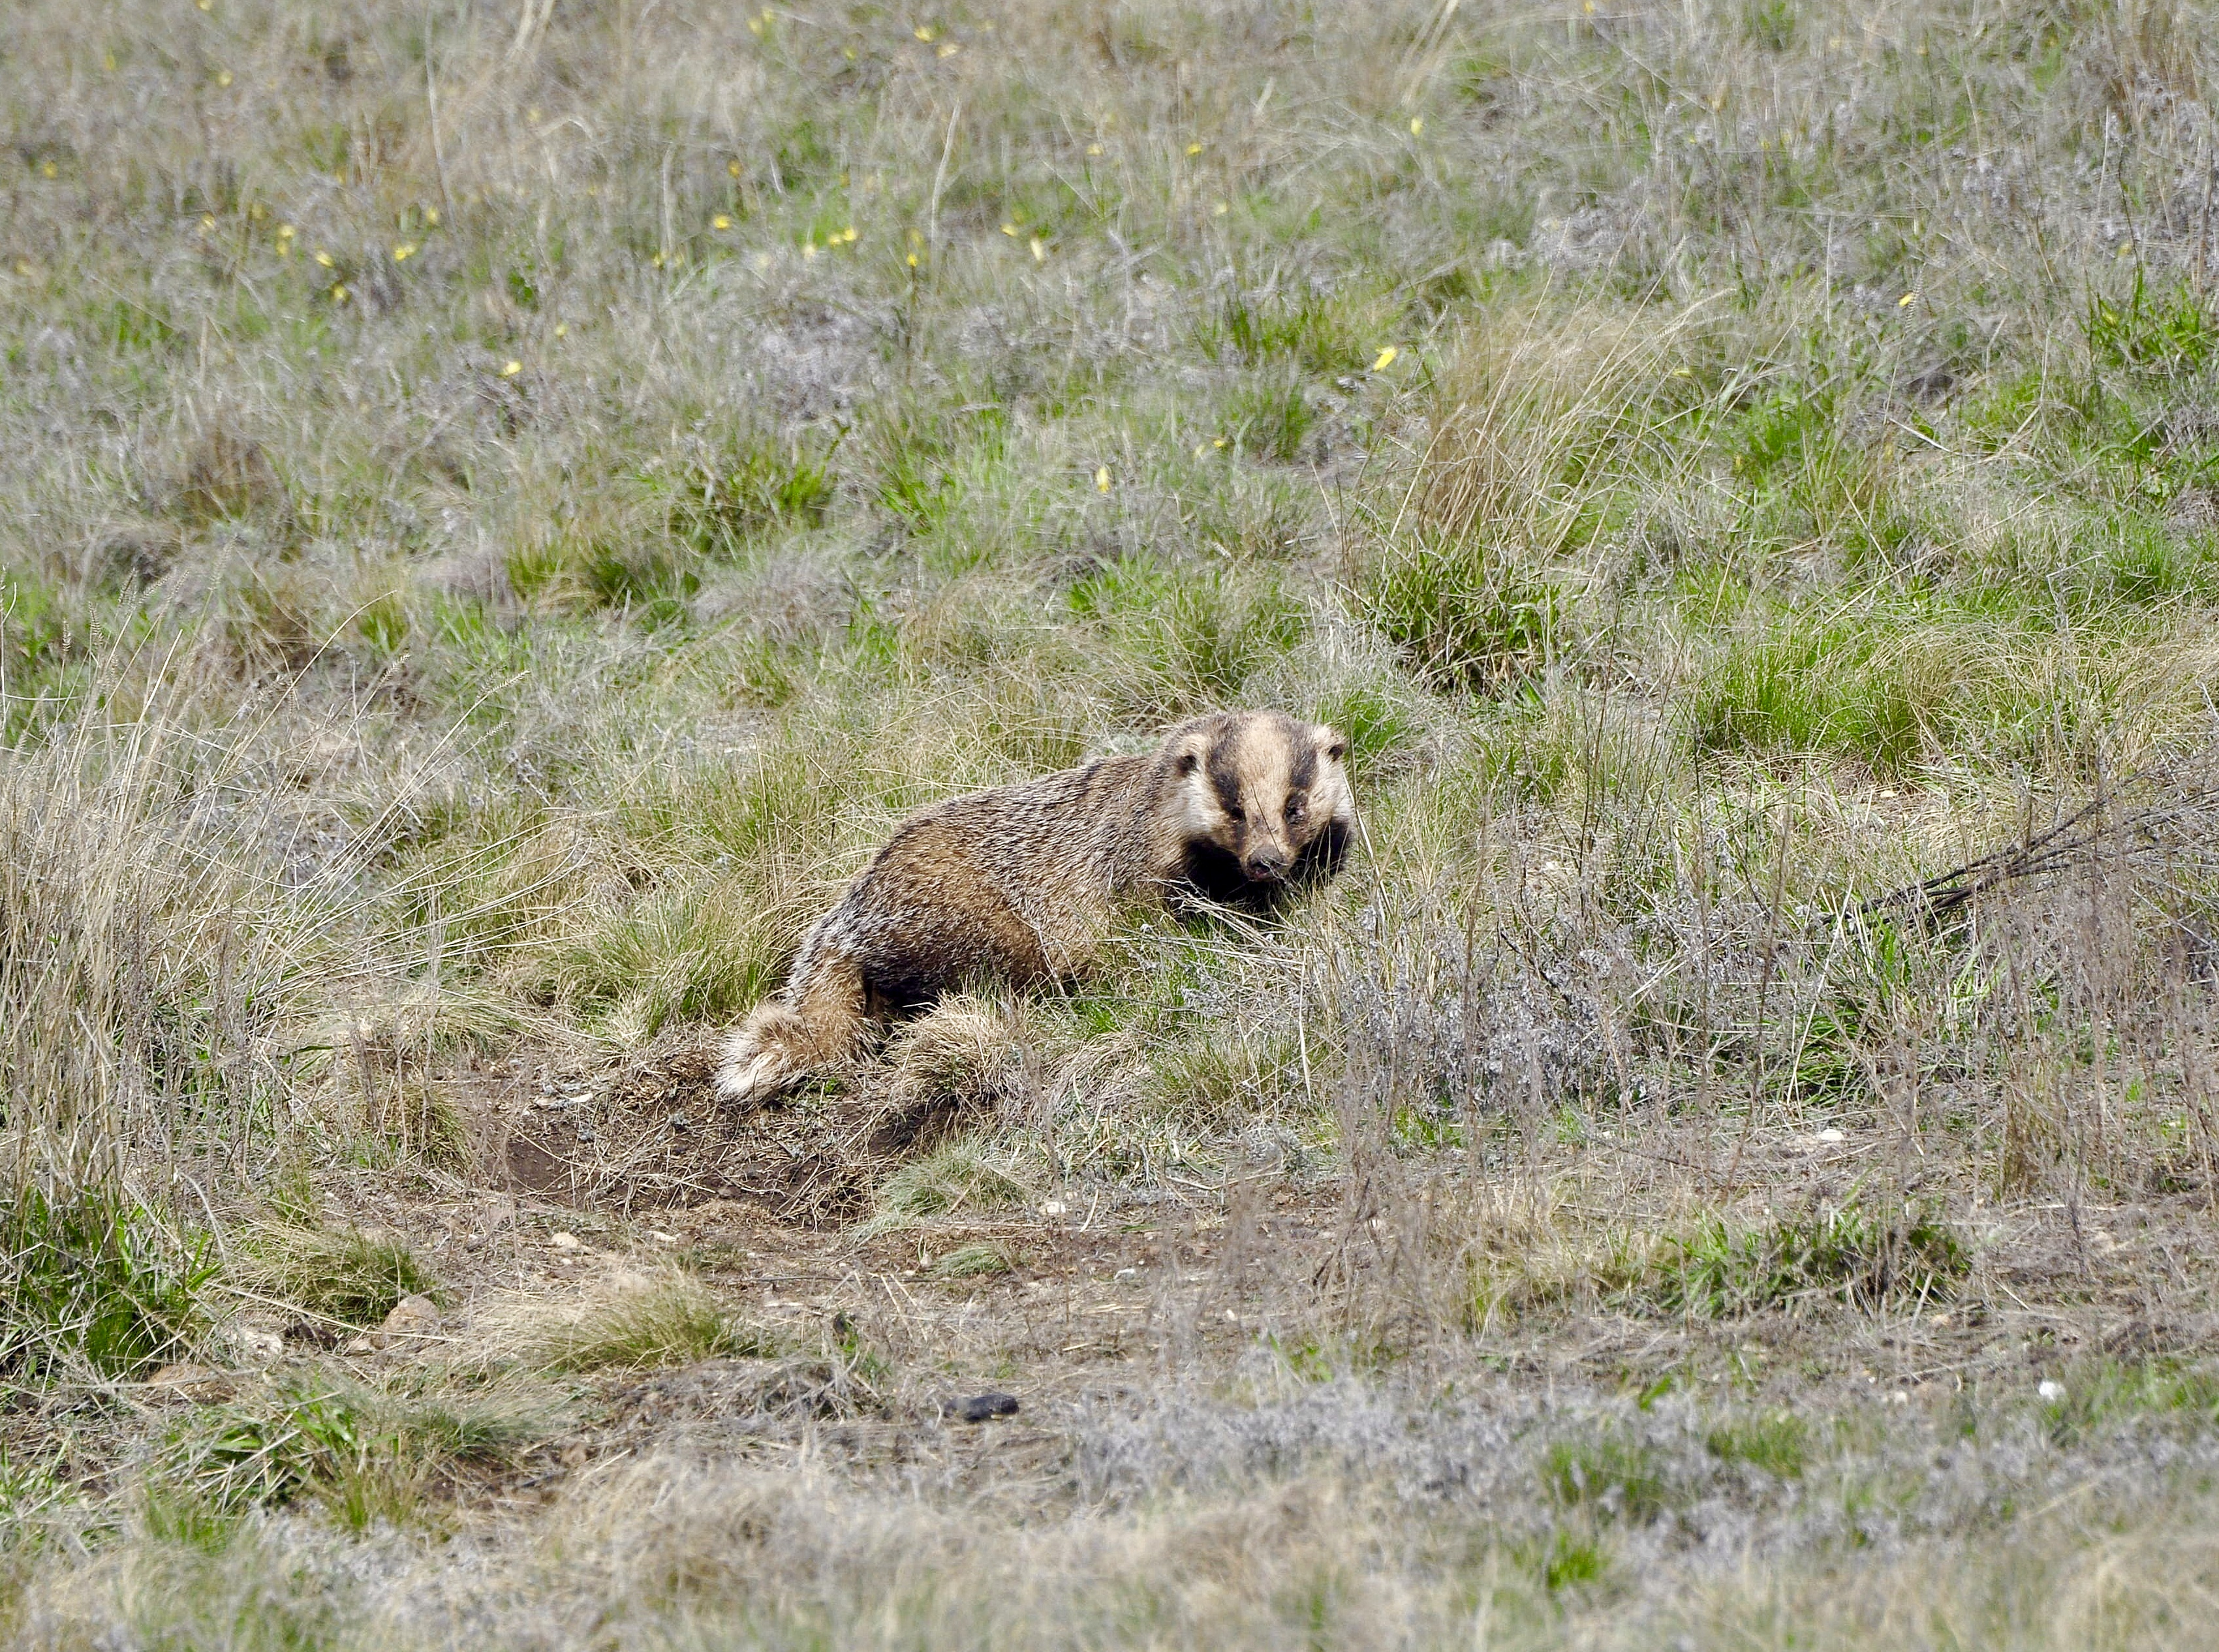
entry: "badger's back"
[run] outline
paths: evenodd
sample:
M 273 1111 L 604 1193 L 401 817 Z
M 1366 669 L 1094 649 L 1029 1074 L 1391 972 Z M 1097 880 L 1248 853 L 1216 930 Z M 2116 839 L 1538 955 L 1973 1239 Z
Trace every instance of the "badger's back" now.
M 1101 927 L 1123 897 L 1147 877 L 1150 845 L 1146 805 L 1149 758 L 1118 757 L 956 798 L 928 808 L 903 824 L 809 936 L 795 970 L 799 977 L 818 951 L 834 952 L 853 961 L 874 1005 L 896 1013 L 917 1008 L 970 980 L 991 977 L 1030 986 L 1067 977 L 1085 965 Z

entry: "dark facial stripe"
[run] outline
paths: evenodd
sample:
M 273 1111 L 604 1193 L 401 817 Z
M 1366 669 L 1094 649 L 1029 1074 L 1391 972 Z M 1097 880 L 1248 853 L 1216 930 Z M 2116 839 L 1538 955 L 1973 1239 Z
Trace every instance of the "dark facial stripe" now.
M 1307 792 L 1315 781 L 1318 761 L 1318 755 L 1315 744 L 1305 736 L 1299 741 L 1290 775 L 1290 788 L 1292 792 Z
M 1240 725 L 1230 722 L 1214 737 L 1206 762 L 1206 773 L 1222 807 L 1229 812 L 1240 807 L 1241 790 L 1236 755 Z

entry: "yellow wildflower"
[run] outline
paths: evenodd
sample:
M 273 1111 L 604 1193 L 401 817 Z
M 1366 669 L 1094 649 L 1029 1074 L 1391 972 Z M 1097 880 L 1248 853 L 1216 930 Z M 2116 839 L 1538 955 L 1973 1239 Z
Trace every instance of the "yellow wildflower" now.
M 328 252 L 320 249 L 314 254 L 314 261 L 320 266 L 327 269 L 334 267 L 334 260 Z
M 212 215 L 203 214 L 200 221 L 200 232 L 204 235 L 213 233 L 216 227 L 216 220 Z
M 1019 234 L 1019 227 L 1012 221 L 1005 221 L 1001 227 L 1001 233 L 1007 236 L 1014 238 Z
M 805 261 L 813 261 L 817 255 L 819 250 L 813 241 L 805 243 L 802 250 Z
M 1036 263 L 1044 263 L 1047 253 L 1047 245 L 1041 238 L 1035 236 L 1029 239 L 1029 250 Z
M 553 330 L 555 337 L 560 338 L 567 336 L 568 329 L 567 323 L 557 323 Z
M 729 230 L 731 226 L 731 220 L 728 215 L 721 214 L 716 215 L 712 219 L 712 228 L 720 231 Z
M 1186 148 L 1185 152 L 1187 156 L 1191 157 L 1197 156 L 1203 152 L 1203 145 L 1199 142 L 1191 142 Z
M 103 69 L 109 72 L 114 72 L 117 67 L 117 61 L 113 52 L 109 51 L 103 53 Z
M 505 362 L 500 370 L 500 376 L 506 378 L 513 377 L 520 374 L 522 368 L 520 361 L 511 359 Z
M 350 291 L 344 283 L 335 283 L 329 290 L 329 296 L 334 304 L 345 304 L 350 297 Z
M 227 88 L 233 84 L 233 77 L 231 71 L 226 69 L 219 71 L 216 76 L 216 82 L 220 88 Z
M 759 18 L 749 18 L 748 26 L 751 33 L 759 37 L 762 34 L 764 27 L 763 22 Z
M 736 179 L 741 176 L 741 166 L 739 162 L 735 158 L 727 161 L 727 171 L 729 176 Z
M 1912 306 L 1916 301 L 1918 296 L 1917 292 L 1905 292 L 1899 301 L 1899 307 L 1908 307 Z
M 1103 146 L 1097 142 L 1088 145 L 1085 153 L 1091 157 L 1101 157 L 1104 152 Z
M 440 212 L 436 207 L 426 207 L 423 212 L 424 221 L 428 225 L 436 227 L 440 221 Z
M 1097 468 L 1095 476 L 1095 483 L 1098 492 L 1106 494 L 1111 489 L 1110 474 L 1106 465 Z
M 58 177 L 58 166 L 53 160 L 47 160 L 42 164 L 40 170 L 44 177 L 53 179 Z
M 395 246 L 393 250 L 392 257 L 396 263 L 404 262 L 415 254 L 418 250 L 417 245 L 413 243 L 404 243 Z
M 1400 353 L 1397 346 L 1389 345 L 1381 350 L 1372 364 L 1371 370 L 1375 372 L 1383 371 L 1396 359 Z
M 1212 209 L 1214 216 L 1220 216 L 1227 214 L 1229 209 L 1228 203 L 1221 201 L 1215 203 Z
M 915 269 L 919 267 L 920 259 L 917 253 L 911 252 L 906 255 L 905 260 L 909 268 Z
M 944 59 L 957 53 L 960 49 L 959 44 L 950 42 L 940 44 L 935 49 L 935 56 L 939 59 Z
M 934 33 L 928 26 L 919 25 L 913 30 L 914 37 L 920 41 L 929 42 L 934 39 Z
M 1414 137 L 1421 135 L 1424 127 L 1424 120 L 1422 116 L 1415 116 L 1411 119 L 1408 124 L 1408 130 Z

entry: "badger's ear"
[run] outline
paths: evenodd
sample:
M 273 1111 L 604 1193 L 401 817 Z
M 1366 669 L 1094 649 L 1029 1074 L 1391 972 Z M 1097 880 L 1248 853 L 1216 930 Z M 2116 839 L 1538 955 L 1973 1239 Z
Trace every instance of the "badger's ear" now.
M 1344 758 L 1347 750 L 1347 740 L 1330 725 L 1318 724 L 1314 730 L 1320 752 L 1328 760 L 1337 762 Z

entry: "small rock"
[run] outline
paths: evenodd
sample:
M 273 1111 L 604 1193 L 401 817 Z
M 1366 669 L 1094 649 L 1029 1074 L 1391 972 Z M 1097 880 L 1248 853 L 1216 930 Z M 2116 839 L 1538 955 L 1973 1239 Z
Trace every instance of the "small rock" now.
M 1846 1140 L 1845 1132 L 1834 1127 L 1817 1132 L 1816 1138 L 1819 1142 L 1831 1144 L 1842 1142 Z
M 2063 1385 L 2056 1381 L 2045 1379 L 2037 1385 L 2037 1395 L 2045 1402 L 2054 1403 L 2065 1398 L 2067 1391 Z
M 1016 1397 L 1004 1393 L 990 1392 L 963 1399 L 943 1401 L 942 1414 L 969 1424 L 978 1424 L 990 1419 L 1016 1415 L 1021 1407 Z
M 441 1320 L 436 1304 L 426 1295 L 412 1295 L 402 1299 L 391 1309 L 380 1327 L 380 1332 L 387 1338 L 433 1335 L 439 1331 Z
M 230 1376 L 204 1365 L 183 1362 L 167 1364 L 157 1370 L 146 1382 L 148 1389 L 163 1391 L 161 1397 L 171 1396 L 199 1403 L 214 1402 L 230 1398 L 235 1390 L 235 1382 Z
M 1112 1276 L 1113 1282 L 1130 1281 L 1139 1278 L 1140 1270 L 1137 1267 L 1128 1265 L 1117 1270 Z
M 1041 1216 L 1051 1218 L 1060 1217 L 1067 1214 L 1067 1206 L 1063 1201 L 1049 1200 L 1042 1202 L 1038 1208 Z
M 575 1251 L 583 1248 L 582 1243 L 575 1233 L 565 1231 L 553 1233 L 549 1241 L 551 1247 L 558 1251 Z

